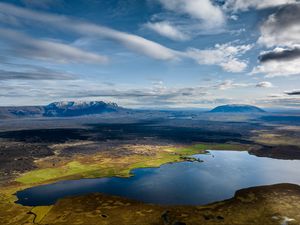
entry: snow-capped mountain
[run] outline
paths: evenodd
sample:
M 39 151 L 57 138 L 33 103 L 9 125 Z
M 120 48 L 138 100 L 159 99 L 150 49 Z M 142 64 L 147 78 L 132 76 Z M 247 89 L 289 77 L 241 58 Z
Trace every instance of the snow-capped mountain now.
M 66 101 L 68 102 L 63 101 L 61 102 L 55 102 L 48 105 L 44 107 L 44 116 L 53 117 L 57 117 L 78 116 L 95 114 L 99 114 L 107 112 L 115 112 L 121 109 L 117 104 L 113 103 L 106 103 L 102 101 Z

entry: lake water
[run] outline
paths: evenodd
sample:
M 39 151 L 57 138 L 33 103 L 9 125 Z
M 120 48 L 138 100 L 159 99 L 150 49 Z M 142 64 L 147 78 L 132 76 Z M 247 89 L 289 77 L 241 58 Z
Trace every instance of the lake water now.
M 233 197 L 236 190 L 249 187 L 279 183 L 289 183 L 300 184 L 300 160 L 280 160 L 268 158 L 262 158 L 250 155 L 246 152 L 226 151 L 210 151 L 210 154 L 202 155 L 195 155 L 195 157 L 205 161 L 203 162 L 183 162 L 163 165 L 159 168 L 150 168 L 133 170 L 134 177 L 126 178 L 120 178 L 114 177 L 110 178 L 88 179 L 73 180 L 63 181 L 47 185 L 33 187 L 16 193 L 18 199 L 17 203 L 28 206 L 47 205 L 55 203 L 58 199 L 68 196 L 74 196 L 98 192 L 121 196 L 149 203 L 180 205 L 197 205 L 210 203 L 226 199 Z

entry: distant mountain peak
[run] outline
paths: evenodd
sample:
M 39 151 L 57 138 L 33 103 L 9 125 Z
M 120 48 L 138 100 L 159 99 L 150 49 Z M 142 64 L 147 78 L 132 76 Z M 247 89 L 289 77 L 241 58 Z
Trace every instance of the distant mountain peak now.
M 115 103 L 107 102 L 107 103 L 103 101 L 58 101 L 60 102 L 55 102 L 51 103 L 45 107 L 51 108 L 50 107 L 64 108 L 79 107 L 85 108 L 88 107 L 97 106 L 102 105 L 100 106 L 106 105 L 118 107 L 119 106 Z
M 210 111 L 211 112 L 228 113 L 261 113 L 265 112 L 265 111 L 258 107 L 252 105 L 240 104 L 230 104 L 226 105 L 222 105 L 215 108 Z
M 62 101 L 60 102 L 54 102 L 44 107 L 45 111 L 43 116 L 56 117 L 78 116 L 86 115 L 99 114 L 107 112 L 114 112 L 120 110 L 121 108 L 115 103 L 108 102 L 108 103 L 101 101 Z

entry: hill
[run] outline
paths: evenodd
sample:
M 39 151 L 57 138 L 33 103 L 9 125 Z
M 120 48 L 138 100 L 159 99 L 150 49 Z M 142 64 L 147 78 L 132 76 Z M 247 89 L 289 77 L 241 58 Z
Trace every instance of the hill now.
M 211 110 L 210 112 L 217 113 L 261 113 L 265 112 L 265 111 L 258 107 L 250 105 L 242 105 L 236 104 L 232 104 L 230 105 L 225 105 L 219 106 Z

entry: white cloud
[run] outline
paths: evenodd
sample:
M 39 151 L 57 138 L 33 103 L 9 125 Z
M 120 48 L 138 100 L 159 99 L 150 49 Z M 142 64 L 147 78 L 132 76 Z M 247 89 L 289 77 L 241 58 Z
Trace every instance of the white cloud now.
M 150 22 L 146 23 L 145 26 L 146 27 L 154 31 L 162 36 L 166 37 L 172 40 L 175 40 L 184 41 L 189 39 L 189 36 L 185 34 L 169 22 L 167 21 L 164 21 L 160 22 L 153 22 L 155 23 Z
M 262 25 L 260 28 L 261 36 L 257 42 L 267 47 L 282 46 L 292 46 L 300 44 L 300 4 L 296 4 L 294 5 L 290 5 L 282 8 L 274 14 L 270 15 L 266 21 Z
M 224 70 L 228 72 L 240 72 L 244 71 L 247 67 L 247 63 L 244 61 L 240 61 L 237 59 L 231 59 L 228 61 L 224 62 L 220 64 L 223 69 Z
M 235 11 L 246 11 L 252 8 L 255 9 L 262 9 L 267 8 L 276 7 L 288 4 L 296 3 L 298 1 L 296 0 L 227 0 L 224 6 L 224 7 L 226 10 Z
M 218 44 L 214 46 L 216 47 L 212 49 L 202 50 L 192 48 L 188 50 L 186 54 L 191 58 L 195 59 L 199 64 L 210 65 L 218 65 L 222 67 L 224 71 L 231 72 L 241 72 L 245 70 L 247 66 L 247 62 L 239 60 L 238 57 L 242 55 L 246 52 L 250 50 L 252 47 L 252 45 L 237 45 L 235 46 L 229 43 L 225 44 Z
M 226 80 L 214 86 L 214 88 L 216 88 L 220 90 L 226 90 L 235 88 L 244 87 L 248 87 L 252 86 L 252 84 L 242 83 L 235 83 L 234 81 L 230 80 Z
M 168 10 L 170 10 L 176 12 L 176 13 L 185 14 L 193 18 L 200 20 L 206 28 L 212 28 L 221 27 L 225 24 L 226 18 L 223 12 L 219 6 L 215 5 L 214 6 L 210 0 L 157 0 Z
M 7 29 L 0 28 L 0 37 L 7 39 L 8 41 L 9 48 L 12 48 L 13 53 L 16 55 L 28 58 L 34 58 L 44 60 L 49 60 L 61 63 L 74 63 L 78 62 L 89 63 L 105 63 L 109 60 L 107 57 L 79 49 L 66 44 L 48 41 L 43 40 L 39 40 L 31 38 L 19 32 L 14 31 Z
M 265 88 L 269 88 L 273 87 L 272 83 L 265 81 L 257 83 L 258 84 L 252 83 L 239 83 L 235 82 L 232 80 L 226 80 L 212 87 L 215 88 L 216 88 L 220 90 L 226 90 L 236 88 L 251 88 L 256 87 Z
M 231 20 L 237 21 L 239 17 L 236 15 L 234 14 L 229 17 Z
M 281 10 L 278 12 L 269 16 L 269 17 L 263 24 L 260 28 L 261 35 L 259 39 L 258 38 L 258 43 L 264 45 L 268 47 L 281 46 L 292 46 L 296 44 L 300 44 L 300 6 L 298 5 L 294 7 L 293 5 L 294 9 L 291 8 L 292 6 L 285 10 Z
M 265 81 L 261 81 L 263 82 L 258 82 L 260 83 L 256 84 L 256 87 L 263 88 L 269 88 L 273 87 L 273 84 L 271 82 Z
M 119 31 L 106 27 L 90 23 L 84 22 L 72 18 L 45 13 L 40 13 L 35 11 L 14 6 L 10 4 L 0 3 L 0 13 L 6 16 L 13 17 L 17 18 L 24 22 L 29 21 L 33 21 L 52 26 L 65 32 L 70 31 L 77 33 L 81 35 L 105 38 L 118 42 L 127 48 L 135 52 L 140 53 L 153 58 L 163 60 L 168 60 L 175 59 L 179 56 L 176 51 L 154 42 L 139 36 Z
M 258 73 L 266 74 L 266 77 L 274 77 L 283 76 L 300 75 L 299 64 L 300 66 L 300 58 L 289 61 L 279 61 L 273 60 L 275 61 L 270 61 L 263 63 L 260 65 L 259 65 L 252 70 L 251 74 L 260 74 Z

